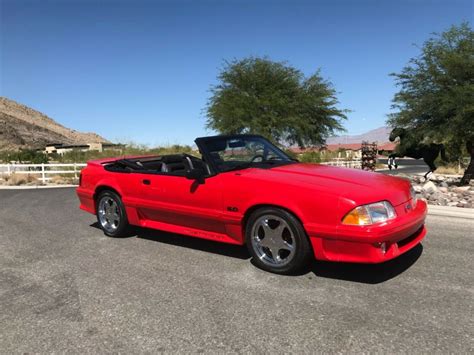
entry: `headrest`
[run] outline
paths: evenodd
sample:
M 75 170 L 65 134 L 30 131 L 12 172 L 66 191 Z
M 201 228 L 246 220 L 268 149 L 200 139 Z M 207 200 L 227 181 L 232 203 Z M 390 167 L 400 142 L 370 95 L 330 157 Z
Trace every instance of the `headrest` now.
M 170 155 L 164 156 L 162 157 L 162 161 L 167 164 L 180 163 L 182 163 L 184 159 L 184 156 L 179 154 L 174 154 L 176 155 Z

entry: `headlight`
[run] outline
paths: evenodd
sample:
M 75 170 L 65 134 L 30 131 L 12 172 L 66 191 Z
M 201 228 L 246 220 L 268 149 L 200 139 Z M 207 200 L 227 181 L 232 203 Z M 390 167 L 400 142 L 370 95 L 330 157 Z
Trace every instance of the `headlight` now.
M 413 208 L 415 208 L 417 203 L 417 194 L 414 188 L 412 187 L 414 186 L 410 186 L 410 196 L 411 194 Z
M 343 218 L 342 223 L 348 225 L 369 225 L 382 222 L 396 218 L 396 213 L 394 209 L 391 204 L 387 201 L 379 202 L 361 206 L 355 208 L 351 211 Z

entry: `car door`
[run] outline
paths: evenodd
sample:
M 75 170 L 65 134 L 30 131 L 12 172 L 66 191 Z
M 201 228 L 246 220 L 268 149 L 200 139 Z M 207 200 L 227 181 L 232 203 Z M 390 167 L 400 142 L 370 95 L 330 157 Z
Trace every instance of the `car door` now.
M 138 178 L 140 186 L 139 190 L 140 198 L 142 202 L 139 208 L 139 213 L 142 218 L 152 221 L 164 223 L 206 231 L 225 234 L 225 226 L 221 219 L 223 207 L 221 179 L 218 175 L 206 178 L 204 183 L 201 184 L 194 180 L 189 180 L 184 176 L 180 176 L 164 174 L 138 174 Z

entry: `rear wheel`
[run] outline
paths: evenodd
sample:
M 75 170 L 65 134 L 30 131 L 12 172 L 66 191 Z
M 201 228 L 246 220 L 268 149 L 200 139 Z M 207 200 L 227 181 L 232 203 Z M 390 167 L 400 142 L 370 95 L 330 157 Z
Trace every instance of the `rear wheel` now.
M 253 258 L 254 263 L 259 267 L 270 272 L 281 274 L 289 274 L 294 273 L 308 264 L 312 254 L 312 250 L 304 229 L 298 219 L 290 213 L 282 209 L 269 207 L 260 209 L 252 213 L 246 225 L 246 236 L 247 246 Z
M 119 195 L 112 191 L 108 190 L 101 192 L 97 198 L 96 213 L 98 222 L 105 235 L 112 237 L 125 237 L 130 235 L 130 227 L 124 206 Z

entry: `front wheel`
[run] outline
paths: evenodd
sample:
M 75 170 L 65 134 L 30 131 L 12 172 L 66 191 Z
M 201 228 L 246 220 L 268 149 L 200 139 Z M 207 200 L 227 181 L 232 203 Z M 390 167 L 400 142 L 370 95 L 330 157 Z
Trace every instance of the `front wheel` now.
M 96 213 L 98 222 L 105 235 L 112 237 L 124 237 L 130 235 L 130 228 L 125 209 L 120 197 L 114 191 L 102 191 L 97 198 Z
M 308 264 L 312 254 L 312 249 L 304 229 L 302 225 L 298 219 L 290 213 L 282 209 L 268 207 L 270 208 L 262 208 L 252 213 L 246 225 L 246 238 L 247 246 L 255 264 L 262 269 L 275 273 L 282 274 L 291 274 L 296 272 Z

